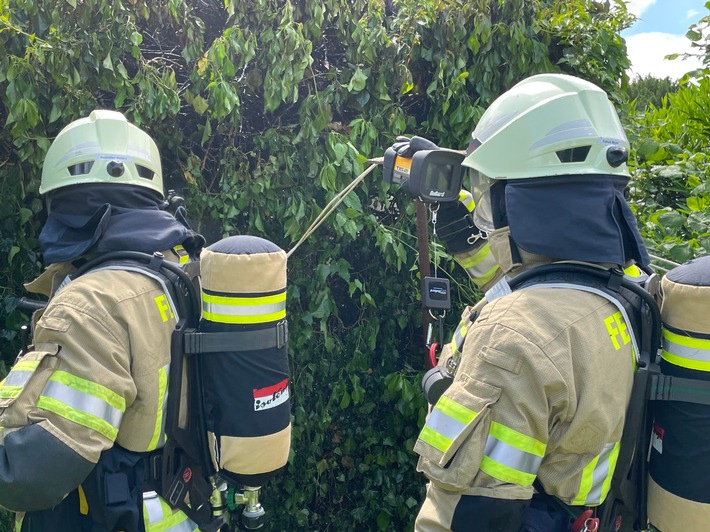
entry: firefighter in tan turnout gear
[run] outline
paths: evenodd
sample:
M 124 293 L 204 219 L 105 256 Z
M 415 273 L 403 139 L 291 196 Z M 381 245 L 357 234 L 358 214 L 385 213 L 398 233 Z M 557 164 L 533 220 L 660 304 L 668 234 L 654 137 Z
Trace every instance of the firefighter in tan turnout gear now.
M 47 271 L 27 286 L 28 290 L 52 298 L 45 310 L 35 315 L 33 343 L 21 357 L 0 387 L 0 505 L 18 513 L 18 531 L 149 530 L 189 531 L 198 529 L 183 512 L 173 511 L 153 493 L 142 494 L 139 462 L 142 454 L 163 446 L 171 333 L 175 327 L 175 317 L 166 293 L 157 281 L 139 273 L 118 269 L 93 270 L 72 281 L 71 274 L 86 258 L 113 251 L 162 252 L 169 261 L 186 262 L 198 254 L 205 240 L 165 209 L 160 158 L 155 141 L 116 111 L 93 111 L 90 116 L 71 123 L 58 134 L 45 159 L 40 190 L 46 196 L 49 216 L 39 238 Z
M 486 111 L 473 132 L 463 165 L 469 168 L 470 187 L 475 203 L 474 221 L 490 245 L 491 253 L 506 277 L 486 291 L 486 304 L 477 313 L 467 308 L 457 334 L 441 359 L 453 358 L 453 381 L 433 406 L 413 450 L 420 455 L 418 468 L 429 480 L 426 497 L 415 524 L 416 531 L 466 530 L 471 531 L 569 531 L 570 518 L 552 511 L 533 494 L 542 491 L 571 506 L 596 507 L 606 499 L 616 463 L 638 348 L 632 329 L 634 320 L 628 307 L 589 283 L 573 282 L 563 275 L 557 283 L 539 282 L 534 278 L 511 291 L 516 278 L 544 265 L 579 264 L 602 270 L 620 269 L 632 262 L 644 267 L 650 262 L 624 194 L 629 177 L 626 162 L 629 145 L 616 113 L 605 92 L 587 81 L 566 75 L 546 74 L 527 78 L 497 99 Z

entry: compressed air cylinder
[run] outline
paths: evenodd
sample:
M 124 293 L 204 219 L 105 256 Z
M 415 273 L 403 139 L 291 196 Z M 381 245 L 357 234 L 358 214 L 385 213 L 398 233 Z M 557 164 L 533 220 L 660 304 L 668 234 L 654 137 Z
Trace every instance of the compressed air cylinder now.
M 651 452 L 648 508 L 650 523 L 663 532 L 705 530 L 710 522 L 710 406 L 678 401 L 659 401 L 654 403 L 654 423 Z M 710 382 L 710 256 L 693 260 L 673 269 L 664 276 L 662 283 L 664 297 L 661 312 L 663 324 L 663 345 L 661 371 L 667 375 Z
M 289 365 L 287 348 L 286 295 L 286 253 L 272 242 L 254 236 L 233 236 L 221 240 L 202 251 L 200 259 L 201 267 L 202 317 L 199 328 L 201 333 L 232 333 L 227 337 L 229 346 L 223 352 L 199 354 L 208 436 L 213 462 L 224 478 L 242 485 L 259 487 L 285 465 L 289 454 L 291 434 L 289 390 Z

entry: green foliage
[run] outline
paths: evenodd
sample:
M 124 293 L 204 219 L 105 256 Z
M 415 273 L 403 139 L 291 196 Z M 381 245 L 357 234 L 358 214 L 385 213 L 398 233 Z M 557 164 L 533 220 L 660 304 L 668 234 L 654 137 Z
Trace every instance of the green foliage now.
M 542 27 L 557 39 L 557 63 L 564 71 L 578 75 L 593 82 L 607 90 L 612 100 L 618 103 L 626 100 L 626 88 L 628 84 L 627 72 L 630 66 L 625 44 L 620 32 L 628 27 L 635 20 L 633 15 L 629 13 L 623 0 L 615 0 L 603 2 L 592 1 L 588 2 L 554 2 L 541 21 Z
M 193 225 L 211 241 L 239 232 L 262 236 L 289 250 L 326 204 L 402 133 L 422 135 L 451 148 L 462 148 L 482 111 L 496 96 L 529 74 L 558 70 L 587 77 L 620 98 L 628 62 L 619 32 L 631 21 L 621 1 L 608 8 L 582 0 L 401 0 L 397 1 L 331 0 L 293 2 L 286 0 L 170 0 L 166 2 L 90 0 L 0 0 L 0 114 L 6 125 L 0 133 L 0 190 L 6 199 L 0 207 L 0 280 L 3 292 L 1 350 L 8 363 L 19 346 L 16 335 L 22 316 L 15 308 L 22 284 L 41 269 L 37 238 L 45 213 L 38 192 L 41 162 L 51 140 L 65 124 L 98 108 L 118 108 L 155 138 L 162 151 L 166 183 L 186 196 Z M 264 492 L 272 530 L 410 529 L 423 495 L 424 479 L 415 472 L 416 456 L 410 451 L 427 410 L 418 386 L 424 365 L 413 201 L 383 184 L 377 171 L 364 181 L 289 260 L 288 305 L 293 382 L 293 450 L 286 470 Z M 456 308 L 446 317 L 451 331 L 471 290 L 461 271 L 445 265 L 454 280 Z
M 640 227 L 651 252 L 677 262 L 683 262 L 697 256 L 710 253 L 710 197 L 707 182 L 710 172 L 710 159 L 706 154 L 709 138 L 705 117 L 694 114 L 696 110 L 707 104 L 710 80 L 706 78 L 694 84 L 681 87 L 676 94 L 671 94 L 664 98 L 664 105 L 658 109 L 652 106 L 644 113 L 638 116 L 633 131 L 636 138 L 634 154 L 635 166 L 632 194 Z
M 13 532 L 15 529 L 15 524 L 14 519 L 12 514 L 6 512 L 0 513 L 0 532 Z
M 628 128 L 632 145 L 632 164 L 635 168 L 632 191 L 632 198 L 641 230 L 650 252 L 664 258 L 679 262 L 710 253 L 710 189 L 707 184 L 710 173 L 710 159 L 706 153 L 710 144 L 710 72 L 706 69 L 695 72 L 691 82 L 688 75 L 681 81 L 678 88 L 661 97 L 659 106 L 653 103 L 637 114 L 633 106 Z M 706 16 L 690 28 L 688 35 L 697 51 L 707 57 L 708 43 L 704 37 L 710 18 Z M 647 78 L 643 83 L 645 89 L 662 90 L 669 83 Z M 710 10 L 710 3 L 705 4 Z
M 645 77 L 638 76 L 631 81 L 628 90 L 628 95 L 630 100 L 635 102 L 636 109 L 641 110 L 645 110 L 650 104 L 656 108 L 663 107 L 663 101 L 664 97 L 678 90 L 678 84 L 669 77 L 661 79 L 656 78 L 649 74 Z
M 674 92 L 668 94 L 662 98 L 660 107 L 651 106 L 639 115 L 637 128 L 641 129 L 654 139 L 664 142 L 672 142 L 692 151 L 701 151 L 707 148 L 710 137 L 710 95 L 710 79 L 706 76 L 683 85 Z M 665 154 L 661 153 L 656 156 L 657 160 L 662 160 Z

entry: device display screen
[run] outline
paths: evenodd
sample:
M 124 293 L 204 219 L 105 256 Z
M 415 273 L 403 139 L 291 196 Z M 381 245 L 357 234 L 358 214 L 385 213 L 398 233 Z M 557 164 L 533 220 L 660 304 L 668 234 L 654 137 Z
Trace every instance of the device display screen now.
M 431 202 L 457 201 L 460 189 L 461 191 L 464 168 L 460 165 L 464 158 L 462 153 L 452 150 L 438 149 L 440 150 L 422 151 L 418 152 L 413 156 L 409 184 L 409 190 L 411 194 L 421 197 L 424 201 Z

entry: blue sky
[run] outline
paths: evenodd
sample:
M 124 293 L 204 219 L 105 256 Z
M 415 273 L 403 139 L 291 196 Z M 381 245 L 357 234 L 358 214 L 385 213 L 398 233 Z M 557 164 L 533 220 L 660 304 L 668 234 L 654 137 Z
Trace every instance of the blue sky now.
M 628 51 L 632 64 L 630 75 L 637 75 L 645 76 L 649 74 L 662 78 L 668 76 L 676 80 L 688 71 L 700 66 L 700 61 L 696 59 L 667 61 L 663 57 L 668 54 L 689 51 L 689 41 L 685 36 L 689 26 L 710 13 L 704 6 L 706 0 L 631 0 L 627 2 L 629 11 L 637 15 L 638 21 L 621 34 L 626 38 Z

